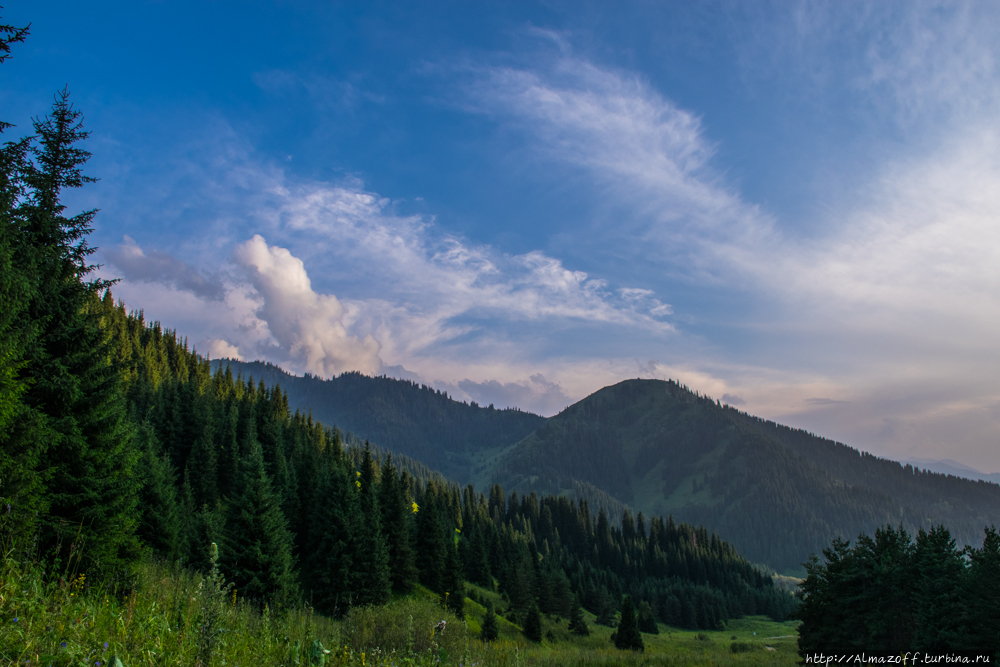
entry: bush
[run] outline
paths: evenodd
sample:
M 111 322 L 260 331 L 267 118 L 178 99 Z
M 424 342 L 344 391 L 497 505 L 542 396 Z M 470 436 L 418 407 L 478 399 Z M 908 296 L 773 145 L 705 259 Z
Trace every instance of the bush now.
M 758 646 L 749 642 L 733 641 L 730 646 L 731 653 L 745 653 L 758 650 Z

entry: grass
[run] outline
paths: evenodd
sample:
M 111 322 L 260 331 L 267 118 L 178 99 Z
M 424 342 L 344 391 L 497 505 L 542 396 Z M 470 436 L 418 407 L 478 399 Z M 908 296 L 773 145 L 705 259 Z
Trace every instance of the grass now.
M 144 665 L 210 666 L 309 665 L 312 645 L 318 640 L 329 652 L 324 659 L 326 666 L 347 667 L 436 667 L 442 664 L 491 667 L 563 666 L 600 667 L 654 665 L 698 666 L 703 665 L 795 665 L 796 658 L 795 623 L 776 623 L 759 616 L 730 622 L 725 630 L 699 633 L 660 626 L 660 635 L 643 635 L 647 650 L 640 654 L 615 650 L 609 638 L 614 629 L 595 625 L 593 615 L 584 613 L 592 634 L 584 638 L 569 633 L 567 618 L 543 617 L 543 641 L 537 645 L 525 639 L 518 626 L 499 616 L 500 638 L 488 645 L 477 640 L 485 608 L 467 597 L 464 622 L 440 608 L 436 595 L 424 588 L 382 607 L 353 609 L 347 617 L 336 621 L 313 613 L 307 608 L 259 610 L 207 577 L 158 563 L 143 563 L 132 576 L 93 586 L 86 577 L 69 572 L 44 572 L 38 564 L 21 564 L 9 558 L 0 563 L 0 664 L 46 667 L 115 667 L 114 657 L 125 667 Z M 470 586 L 478 598 L 500 600 L 500 595 Z M 433 631 L 442 618 L 447 621 L 444 632 Z

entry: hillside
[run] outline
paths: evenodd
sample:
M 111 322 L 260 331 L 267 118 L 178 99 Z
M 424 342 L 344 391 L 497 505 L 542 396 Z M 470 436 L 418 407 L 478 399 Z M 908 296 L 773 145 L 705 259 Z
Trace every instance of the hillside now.
M 228 365 L 233 374 L 264 381 L 267 386 L 280 385 L 287 394 L 291 408 L 311 411 L 314 418 L 326 424 L 336 425 L 341 431 L 418 460 L 463 484 L 471 480 L 473 455 L 507 446 L 521 440 L 545 421 L 543 417 L 515 409 L 495 409 L 453 400 L 439 390 L 405 380 L 382 377 L 369 377 L 352 371 L 328 380 L 307 374 L 303 377 L 291 375 L 275 365 L 258 361 L 212 360 L 212 370 Z
M 940 523 L 947 525 L 960 544 L 981 542 L 984 526 L 1000 522 L 1000 486 L 929 472 L 873 456 L 817 436 L 750 416 L 668 381 L 630 380 L 601 390 L 561 412 L 508 451 L 480 475 L 511 488 L 532 488 L 545 493 L 557 493 L 577 480 L 590 483 L 649 515 L 672 515 L 678 520 L 705 525 L 731 542 L 747 557 L 784 571 L 796 571 L 811 553 L 818 553 L 838 535 L 849 539 L 887 524 L 902 525 L 911 531 Z

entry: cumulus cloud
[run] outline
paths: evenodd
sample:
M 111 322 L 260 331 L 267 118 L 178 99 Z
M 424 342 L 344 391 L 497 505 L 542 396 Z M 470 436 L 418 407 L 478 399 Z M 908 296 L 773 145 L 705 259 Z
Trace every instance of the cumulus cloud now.
M 257 312 L 282 350 L 296 366 L 319 376 L 328 377 L 351 369 L 373 374 L 380 370 L 379 343 L 369 334 L 362 337 L 351 336 L 344 325 L 344 308 L 334 295 L 318 294 L 313 290 L 303 262 L 284 248 L 268 245 L 262 236 L 255 235 L 234 250 L 234 259 L 247 273 L 262 302 Z
M 179 289 L 188 291 L 202 298 L 218 301 L 224 297 L 225 289 L 219 277 L 206 274 L 165 252 L 158 250 L 144 251 L 131 237 L 126 235 L 123 243 L 103 250 L 108 260 L 127 280 L 147 283 L 156 282 L 173 285 Z
M 217 359 L 233 359 L 242 361 L 243 359 L 238 347 L 222 339 L 208 339 L 205 341 L 207 348 L 207 353 L 210 358 Z

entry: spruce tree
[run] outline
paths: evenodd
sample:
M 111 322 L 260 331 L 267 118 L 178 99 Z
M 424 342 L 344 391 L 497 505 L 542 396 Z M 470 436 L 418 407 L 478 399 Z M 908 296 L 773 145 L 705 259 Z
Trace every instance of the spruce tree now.
M 994 662 L 1000 658 L 1000 535 L 994 526 L 986 527 L 983 544 L 980 549 L 968 548 L 966 552 L 970 562 L 965 590 L 968 607 L 966 613 L 969 629 L 967 649 L 994 656 Z
M 582 607 L 578 596 L 574 596 L 569 621 L 569 630 L 574 634 L 584 636 L 588 636 L 590 632 L 585 620 Z
M 140 539 L 159 557 L 174 560 L 182 554 L 182 537 L 181 510 L 178 500 L 174 472 L 168 457 L 162 454 L 151 425 L 146 421 L 137 427 L 137 438 L 143 451 L 141 470 L 143 475 L 141 498 L 141 516 L 137 532 Z
M 365 557 L 358 545 L 356 530 L 360 525 L 357 493 L 352 490 L 352 483 L 343 467 L 328 450 L 322 456 L 318 483 L 307 542 L 305 575 L 309 584 L 311 604 L 322 613 L 338 617 L 346 612 L 356 600 L 354 571 L 355 559 Z
M 497 639 L 499 632 L 499 628 L 495 610 L 495 606 L 492 599 L 487 599 L 485 613 L 482 625 L 480 638 L 482 641 L 489 642 Z
M 96 211 L 87 211 L 67 219 L 60 198 L 65 188 L 77 188 L 94 181 L 80 170 L 91 154 L 75 145 L 89 135 L 82 129 L 81 114 L 70 105 L 68 90 L 58 93 L 50 115 L 33 123 L 38 140 L 32 144 L 24 176 L 26 194 L 15 213 L 20 230 L 17 252 L 30 263 L 35 288 L 26 315 L 41 326 L 25 353 L 32 360 L 21 372 L 28 385 L 24 403 L 44 414 L 56 434 L 45 458 L 53 473 L 48 485 L 49 510 L 44 519 L 43 546 L 68 545 L 78 531 L 84 543 L 83 552 L 90 565 L 114 570 L 138 555 L 138 542 L 134 535 L 138 520 L 139 482 L 133 471 L 139 457 L 126 416 L 119 370 L 108 361 L 113 357 L 109 339 L 101 327 L 101 306 L 97 295 L 110 285 L 102 280 L 84 281 L 95 267 L 86 263 L 93 250 L 85 241 Z
M 915 616 L 914 649 L 925 652 L 940 653 L 964 648 L 968 642 L 964 628 L 965 614 L 969 601 L 964 594 L 965 564 L 948 530 L 941 525 L 926 532 L 922 529 L 917 534 L 915 557 L 915 588 L 913 598 L 916 607 Z
M 649 634 L 660 634 L 657 625 L 655 615 L 651 606 L 646 600 L 639 603 L 638 612 L 638 626 L 641 632 Z
M 631 596 L 625 595 L 622 601 L 621 616 L 614 640 L 615 646 L 621 650 L 644 651 L 644 645 L 639 628 L 637 615 Z
M 222 557 L 227 579 L 233 582 L 243 596 L 262 605 L 266 602 L 286 603 L 294 600 L 296 592 L 294 566 L 291 551 L 291 538 L 280 505 L 280 499 L 273 489 L 266 473 L 261 446 L 253 439 L 248 453 L 240 463 L 239 493 L 230 505 L 226 525 L 226 542 Z
M 447 556 L 446 565 L 443 575 L 443 594 L 447 601 L 447 607 L 460 619 L 464 618 L 464 612 L 465 590 L 462 578 L 462 567 L 454 540 L 447 544 Z
M 523 624 L 523 633 L 528 639 L 537 643 L 542 641 L 542 627 L 541 614 L 537 605 L 533 602 L 525 613 Z
M 423 503 L 419 508 L 417 515 L 417 527 L 415 539 L 415 558 L 421 583 L 437 593 L 443 592 L 444 576 L 448 555 L 447 541 L 437 505 L 437 496 L 429 482 L 423 498 Z
M 395 468 L 392 464 L 391 457 L 387 456 L 383 466 L 379 488 L 379 505 L 382 515 L 382 529 L 388 551 L 388 566 L 392 590 L 398 593 L 407 593 L 413 590 L 418 574 L 414 561 L 410 529 L 412 510 L 408 503 Z
M 370 453 L 370 449 L 366 442 L 361 468 L 358 472 L 356 485 L 358 489 L 361 525 L 358 530 L 358 544 L 362 557 L 356 560 L 355 566 L 357 605 L 381 605 L 388 601 L 391 588 L 389 577 L 389 555 L 384 539 L 381 526 L 381 518 L 377 500 L 376 477 L 375 465 Z

